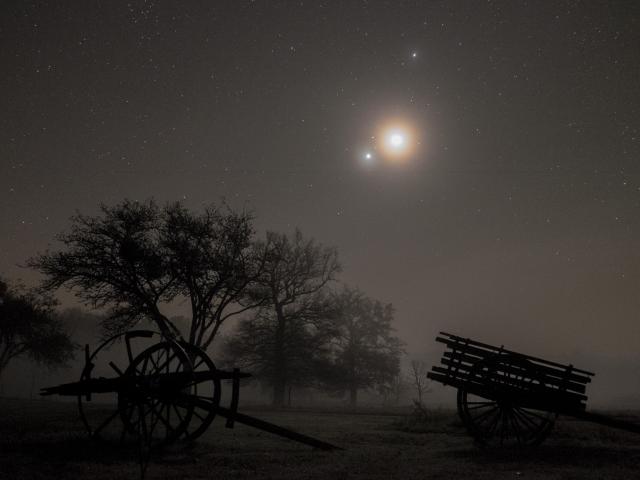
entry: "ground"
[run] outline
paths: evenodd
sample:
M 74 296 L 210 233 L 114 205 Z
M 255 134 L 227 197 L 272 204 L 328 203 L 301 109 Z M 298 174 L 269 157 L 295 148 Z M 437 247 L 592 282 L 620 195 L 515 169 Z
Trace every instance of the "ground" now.
M 224 421 L 217 419 L 205 435 L 194 446 L 176 448 L 153 457 L 146 473 L 148 479 L 332 479 L 535 479 L 624 479 L 637 478 L 640 461 L 640 436 L 565 418 L 560 419 L 551 435 L 544 444 L 531 450 L 506 452 L 481 450 L 476 447 L 452 411 L 435 411 L 425 433 L 410 433 L 399 428 L 403 418 L 396 414 L 254 410 L 247 413 L 342 446 L 345 450 L 329 452 L 320 451 L 241 425 L 232 430 L 224 428 Z M 134 454 L 106 448 L 87 439 L 73 404 L 48 401 L 0 399 L 0 479 L 77 479 L 108 480 L 140 478 L 140 471 Z M 633 415 L 632 419 L 640 422 L 640 416 Z

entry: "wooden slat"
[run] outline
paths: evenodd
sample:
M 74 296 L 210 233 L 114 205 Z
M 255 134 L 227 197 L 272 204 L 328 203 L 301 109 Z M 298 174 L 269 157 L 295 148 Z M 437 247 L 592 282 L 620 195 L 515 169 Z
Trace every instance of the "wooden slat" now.
M 585 391 L 583 384 L 567 383 L 567 388 L 564 388 L 557 383 L 549 382 L 548 379 L 542 378 L 543 382 L 546 384 L 546 388 L 554 390 L 559 390 L 578 395 L 586 400 L 588 396 L 584 395 Z M 455 369 L 459 371 L 458 377 L 470 376 L 472 365 L 454 363 L 447 359 L 440 360 L 445 367 L 437 367 L 449 372 Z M 511 367 L 503 364 L 500 369 L 501 371 L 518 375 L 526 373 L 520 369 Z M 533 378 L 529 375 L 524 375 L 522 382 L 526 384 L 526 380 Z M 568 388 L 573 385 L 576 388 Z
M 554 375 L 550 375 L 542 369 L 538 369 L 536 364 L 531 364 L 536 371 L 541 376 L 543 381 L 558 388 L 576 392 L 579 393 L 586 393 L 586 388 L 584 384 L 565 380 Z M 479 359 L 463 355 L 451 355 L 451 352 L 445 352 L 441 361 L 442 364 L 452 368 L 462 368 L 468 370 L 472 368 Z M 508 370 L 514 373 L 518 373 L 520 370 Z
M 566 369 L 567 365 L 561 364 L 543 359 L 497 347 L 470 339 L 466 339 L 446 332 L 440 332 L 440 334 L 450 338 L 446 339 L 440 337 L 436 338 L 436 341 L 441 341 L 445 343 L 452 340 L 460 344 L 466 343 L 495 352 L 500 351 L 520 356 L 550 366 Z M 580 369 L 573 368 L 573 371 L 594 377 L 595 373 Z
M 472 376 L 465 372 L 459 371 L 455 372 L 445 367 L 433 366 L 432 371 L 462 382 L 471 381 L 475 383 L 484 384 L 485 379 L 477 376 Z M 565 398 L 571 402 L 583 402 L 587 400 L 587 396 L 572 392 L 546 387 L 542 387 L 540 390 L 540 394 L 548 394 L 551 396 Z M 518 389 L 524 392 L 528 391 L 535 392 L 531 388 L 527 388 L 526 382 L 517 382 L 518 388 L 514 386 L 514 390 Z M 446 383 L 451 384 L 451 382 Z
M 591 378 L 583 375 L 575 374 L 573 370 L 569 372 L 560 369 L 549 367 L 545 365 L 537 363 L 531 360 L 526 360 L 539 370 L 544 372 L 548 376 L 552 376 L 563 380 L 566 378 L 576 383 L 585 384 L 591 382 Z M 443 354 L 444 357 L 455 359 L 459 359 L 468 363 L 474 363 L 496 355 L 481 356 L 473 347 L 470 347 L 464 352 L 458 349 L 452 350 L 446 350 Z
M 523 407 L 550 411 L 572 415 L 585 410 L 586 404 L 560 395 L 560 392 L 551 390 L 549 392 L 539 393 L 531 393 L 519 392 L 515 398 L 518 404 Z M 484 385 L 474 382 L 469 382 L 456 378 L 451 378 L 444 374 L 433 372 L 428 372 L 427 377 L 432 380 L 459 389 L 464 389 L 468 392 L 483 398 L 494 399 L 491 390 Z
M 453 342 L 441 342 L 446 344 L 451 350 L 447 356 L 454 358 L 458 355 L 465 355 L 477 357 L 478 360 L 492 357 L 499 353 L 511 355 L 517 358 L 524 359 L 532 363 L 539 368 L 544 370 L 549 375 L 561 378 L 567 378 L 571 381 L 585 384 L 591 382 L 591 378 L 587 376 L 575 373 L 579 369 L 573 369 L 567 374 L 566 370 L 569 366 L 564 366 L 560 368 L 541 363 L 531 357 L 526 356 L 506 350 L 500 351 L 499 349 L 488 351 L 470 344 L 466 345 L 457 344 Z

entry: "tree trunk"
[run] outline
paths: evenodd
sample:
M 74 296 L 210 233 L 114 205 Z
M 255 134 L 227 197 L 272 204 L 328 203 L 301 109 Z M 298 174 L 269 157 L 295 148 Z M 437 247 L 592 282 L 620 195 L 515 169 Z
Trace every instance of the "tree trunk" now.
M 276 302 L 275 307 L 277 318 L 277 325 L 275 334 L 274 355 L 274 375 L 273 406 L 281 407 L 284 406 L 285 400 L 287 382 L 286 365 L 284 338 L 285 336 L 285 319 L 282 306 Z

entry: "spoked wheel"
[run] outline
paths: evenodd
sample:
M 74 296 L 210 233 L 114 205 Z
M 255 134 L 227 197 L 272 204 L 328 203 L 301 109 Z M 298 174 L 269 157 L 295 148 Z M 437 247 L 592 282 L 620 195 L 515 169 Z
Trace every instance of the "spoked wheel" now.
M 194 440 L 205 432 L 215 417 L 216 409 L 220 402 L 221 387 L 219 378 L 215 376 L 216 366 L 203 349 L 187 343 L 180 344 L 185 350 L 193 367 L 193 380 L 185 386 L 185 391 L 189 395 L 184 397 L 182 403 L 187 406 L 192 408 L 192 417 L 184 433 L 185 440 L 190 441 Z
M 531 399 L 545 388 L 544 379 L 530 362 L 505 355 L 477 362 L 471 370 L 470 375 L 471 380 L 466 387 L 458 388 L 457 405 L 459 414 L 468 431 L 480 445 L 490 447 L 521 447 L 537 445 L 547 437 L 553 426 L 558 413 L 533 408 Z
M 123 387 L 119 393 L 119 413 L 126 430 L 137 438 L 149 449 L 165 446 L 176 441 L 186 433 L 194 411 L 193 406 L 180 401 L 181 396 L 190 391 L 194 382 L 191 360 L 183 348 L 174 341 L 165 341 L 148 348 L 135 358 L 124 373 Z
M 85 352 L 85 365 L 80 377 L 80 382 L 89 382 L 99 379 L 115 379 L 116 382 L 120 382 L 129 364 L 142 352 L 158 342 L 161 338 L 160 333 L 144 330 L 136 330 L 114 336 L 105 341 L 91 354 L 87 348 Z M 111 444 L 118 445 L 129 445 L 137 440 L 136 433 L 123 423 L 120 413 L 119 392 L 114 388 L 107 388 L 102 391 L 96 391 L 92 393 L 78 396 L 78 407 L 81 419 L 91 438 Z

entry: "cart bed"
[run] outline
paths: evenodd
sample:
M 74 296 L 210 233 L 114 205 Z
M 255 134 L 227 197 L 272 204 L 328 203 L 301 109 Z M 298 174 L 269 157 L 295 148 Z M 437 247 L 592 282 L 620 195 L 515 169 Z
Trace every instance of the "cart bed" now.
M 435 340 L 446 345 L 447 349 L 444 353 L 439 366 L 433 366 L 427 377 L 442 384 L 464 389 L 484 398 L 496 398 L 498 390 L 501 398 L 508 398 L 515 402 L 535 408 L 569 414 L 584 411 L 586 407 L 586 384 L 590 382 L 594 373 L 567 365 L 557 363 L 443 332 Z

